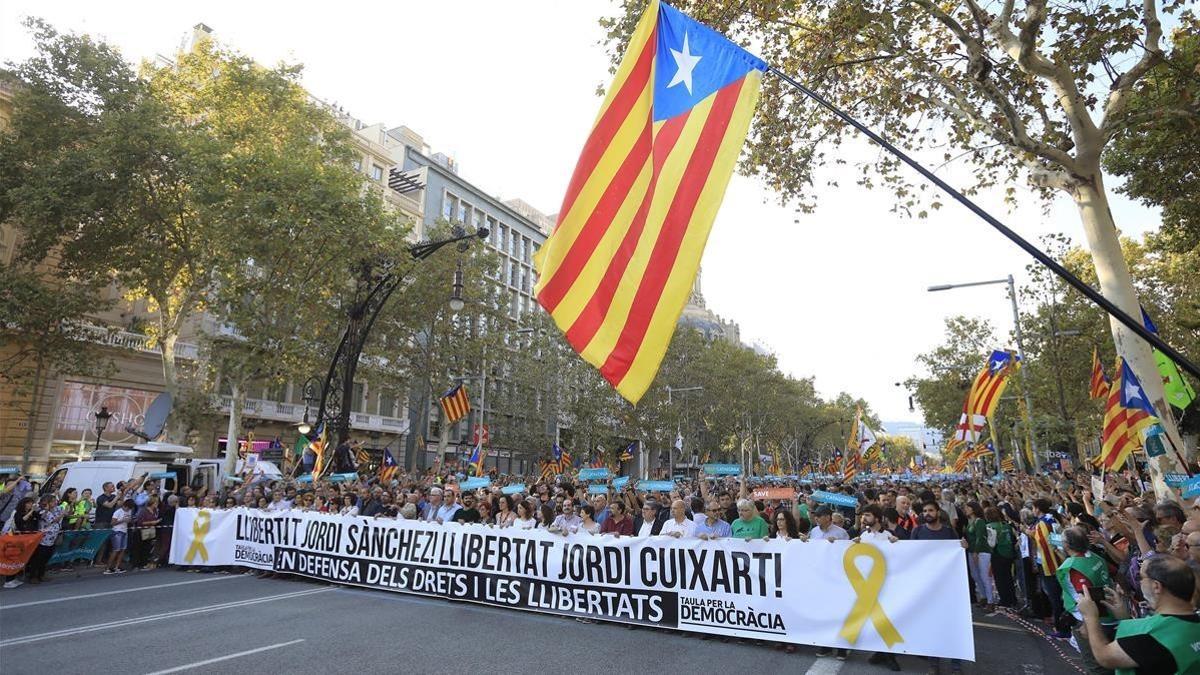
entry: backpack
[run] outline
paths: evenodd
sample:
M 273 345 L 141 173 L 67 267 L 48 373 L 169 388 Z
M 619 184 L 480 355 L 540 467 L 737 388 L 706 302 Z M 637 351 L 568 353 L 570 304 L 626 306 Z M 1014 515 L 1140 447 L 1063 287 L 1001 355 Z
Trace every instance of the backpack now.
M 994 550 L 997 544 L 997 533 L 995 529 L 991 527 L 986 527 L 986 536 L 988 547 Z

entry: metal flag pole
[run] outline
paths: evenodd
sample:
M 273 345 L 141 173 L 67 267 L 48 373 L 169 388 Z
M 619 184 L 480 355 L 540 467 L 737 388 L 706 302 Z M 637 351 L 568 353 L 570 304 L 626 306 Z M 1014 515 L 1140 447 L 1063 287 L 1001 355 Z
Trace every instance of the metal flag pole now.
M 1094 303 L 1150 344 L 1159 349 L 1195 377 L 1200 378 L 1200 368 L 1149 330 L 1138 320 L 1133 318 L 1049 256 L 992 216 L 981 207 L 937 176 L 931 171 L 870 129 L 792 77 L 772 66 L 768 66 L 768 71 L 774 74 L 894 155 L 970 210 Z

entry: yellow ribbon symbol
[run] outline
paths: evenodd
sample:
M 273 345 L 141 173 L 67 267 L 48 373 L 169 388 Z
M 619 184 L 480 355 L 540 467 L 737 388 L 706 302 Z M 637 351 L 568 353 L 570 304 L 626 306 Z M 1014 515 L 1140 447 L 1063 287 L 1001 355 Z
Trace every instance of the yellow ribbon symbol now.
M 208 554 L 203 541 L 209 532 L 211 521 L 211 515 L 209 511 L 200 510 L 193 522 L 193 540 L 185 555 L 186 562 L 192 562 L 195 556 L 198 554 L 202 561 L 208 563 Z
M 845 553 L 843 560 L 844 571 L 857 596 L 854 604 L 839 634 L 851 644 L 855 644 L 868 618 L 872 621 L 878 633 L 889 647 L 904 640 L 884 612 L 879 602 L 879 595 L 886 577 L 886 562 L 881 552 L 871 544 L 858 543 L 850 546 Z M 865 579 L 855 564 L 856 559 L 863 556 L 871 558 L 872 564 L 869 574 Z

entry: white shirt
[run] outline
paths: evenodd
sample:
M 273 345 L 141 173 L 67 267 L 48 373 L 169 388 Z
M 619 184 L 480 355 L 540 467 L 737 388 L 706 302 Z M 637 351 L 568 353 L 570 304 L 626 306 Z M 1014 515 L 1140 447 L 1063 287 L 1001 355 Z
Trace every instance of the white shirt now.
M 862 532 L 859 537 L 860 542 L 875 543 L 889 543 L 891 535 L 886 529 L 879 532 L 867 531 Z
M 643 537 L 648 537 L 652 535 L 652 530 L 654 526 L 654 521 L 645 521 L 641 527 L 638 532 L 638 536 Z
M 694 538 L 695 525 L 694 521 L 685 518 L 682 523 L 678 522 L 673 518 L 669 518 L 663 525 L 660 531 L 660 535 L 669 535 L 678 532 L 682 538 Z
M 518 518 L 513 521 L 513 527 L 517 529 L 533 529 L 536 527 L 537 521 L 531 518 L 526 519 Z
M 128 532 L 128 523 L 130 516 L 130 512 L 126 511 L 123 507 L 120 507 L 113 512 L 112 528 L 114 532 Z
M 849 540 L 848 533 L 842 528 L 831 523 L 828 530 L 823 530 L 819 525 L 814 525 L 811 529 L 809 535 L 811 539 L 828 539 L 832 537 L 836 540 Z

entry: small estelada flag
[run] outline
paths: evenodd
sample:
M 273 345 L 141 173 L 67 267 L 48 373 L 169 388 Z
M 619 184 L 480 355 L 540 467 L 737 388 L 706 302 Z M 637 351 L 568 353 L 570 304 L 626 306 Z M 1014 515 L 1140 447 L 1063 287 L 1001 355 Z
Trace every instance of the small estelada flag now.
M 554 231 L 534 258 L 538 279 L 535 294 L 575 350 L 627 400 L 636 404 L 654 379 L 694 283 L 707 238 L 743 145 L 759 95 L 761 77 L 768 65 L 715 31 L 658 0 L 651 0 L 635 29 L 570 180 Z
M 447 422 L 452 424 L 457 422 L 467 416 L 470 411 L 470 406 L 468 392 L 463 384 L 459 383 L 446 392 L 443 396 L 439 398 L 439 402 L 447 418 Z

